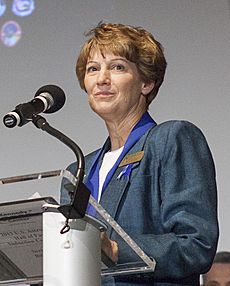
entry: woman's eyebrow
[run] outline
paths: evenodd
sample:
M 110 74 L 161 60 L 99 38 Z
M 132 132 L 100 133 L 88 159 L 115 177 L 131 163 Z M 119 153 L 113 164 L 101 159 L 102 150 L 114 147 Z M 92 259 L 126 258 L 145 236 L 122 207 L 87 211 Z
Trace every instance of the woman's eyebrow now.
M 99 62 L 91 60 L 86 63 L 86 64 L 97 63 Z
M 115 61 L 120 60 L 126 62 L 127 62 L 129 61 L 124 58 L 113 58 L 115 59 L 111 59 L 111 61 Z

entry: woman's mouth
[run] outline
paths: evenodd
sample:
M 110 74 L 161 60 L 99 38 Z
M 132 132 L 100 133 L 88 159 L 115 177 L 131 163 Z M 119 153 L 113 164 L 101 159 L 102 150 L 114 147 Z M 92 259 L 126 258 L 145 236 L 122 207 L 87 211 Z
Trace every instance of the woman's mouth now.
M 95 97 L 108 97 L 116 95 L 114 94 L 116 93 L 105 91 L 100 91 L 94 94 Z

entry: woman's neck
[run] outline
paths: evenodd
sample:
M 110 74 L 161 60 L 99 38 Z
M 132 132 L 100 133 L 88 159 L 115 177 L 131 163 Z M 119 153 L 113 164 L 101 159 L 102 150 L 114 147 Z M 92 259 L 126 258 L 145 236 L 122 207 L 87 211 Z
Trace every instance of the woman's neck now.
M 143 112 L 135 116 L 128 116 L 120 120 L 105 120 L 106 126 L 110 137 L 111 145 L 111 151 L 121 148 L 125 143 L 129 135 L 133 128 L 143 115 Z

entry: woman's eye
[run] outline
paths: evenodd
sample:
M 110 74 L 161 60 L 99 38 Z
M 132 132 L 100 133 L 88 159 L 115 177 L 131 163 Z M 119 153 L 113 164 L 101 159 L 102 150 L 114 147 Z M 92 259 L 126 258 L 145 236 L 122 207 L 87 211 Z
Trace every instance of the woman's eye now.
M 112 67 L 114 70 L 118 70 L 121 71 L 125 69 L 124 65 L 118 64 L 117 64 Z
M 97 68 L 94 66 L 89 66 L 89 68 L 88 66 L 86 70 L 87 72 L 88 73 L 92 72 L 97 71 Z

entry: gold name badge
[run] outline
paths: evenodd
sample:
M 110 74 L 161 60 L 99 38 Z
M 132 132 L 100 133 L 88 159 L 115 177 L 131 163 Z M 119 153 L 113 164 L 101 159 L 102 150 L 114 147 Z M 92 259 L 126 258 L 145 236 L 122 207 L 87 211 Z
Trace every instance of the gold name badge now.
M 141 161 L 141 159 L 142 159 L 144 155 L 144 151 L 139 151 L 139 152 L 132 154 L 127 155 L 121 162 L 119 165 L 119 167 L 121 167 L 129 164 L 134 163 Z

